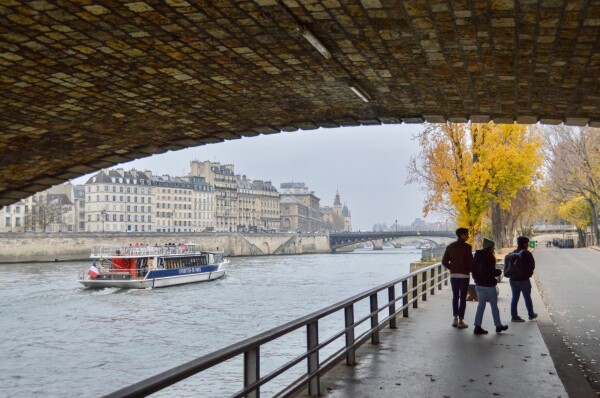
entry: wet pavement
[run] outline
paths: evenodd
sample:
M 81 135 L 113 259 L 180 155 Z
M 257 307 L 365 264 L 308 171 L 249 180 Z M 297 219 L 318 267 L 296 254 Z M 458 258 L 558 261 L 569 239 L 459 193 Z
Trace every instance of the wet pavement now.
M 568 394 L 560 378 L 541 330 L 552 336 L 554 332 L 553 323 L 534 284 L 532 294 L 534 309 L 539 315 L 538 320 L 519 323 L 510 323 L 510 304 L 511 294 L 508 280 L 504 279 L 499 285 L 499 306 L 502 323 L 509 325 L 509 330 L 500 334 L 495 333 L 491 312 L 488 304 L 483 319 L 483 328 L 489 331 L 489 335 L 477 336 L 472 333 L 477 302 L 467 302 L 466 321 L 470 328 L 461 330 L 452 327 L 451 292 L 448 286 L 425 302 L 420 304 L 417 310 L 411 309 L 410 318 L 400 318 L 399 326 L 396 330 L 384 329 L 381 333 L 381 343 L 375 346 L 367 343 L 358 351 L 356 367 L 348 367 L 343 363 L 321 378 L 321 389 L 324 395 L 330 398 L 405 397 L 431 397 L 448 398 L 471 397 L 575 397 L 580 398 L 597 397 L 575 366 L 571 364 L 572 373 L 563 377 L 570 378 L 571 389 Z M 518 307 L 521 315 L 526 314 L 522 298 Z
M 538 265 L 536 270 L 538 285 L 548 309 L 553 322 L 554 332 L 562 345 L 570 354 L 565 356 L 564 360 L 556 361 L 560 376 L 562 371 L 561 364 L 581 369 L 591 385 L 596 391 L 600 391 L 600 323 L 600 308 L 598 304 L 600 300 L 600 252 L 589 249 L 559 249 L 553 248 L 539 250 L 534 254 Z

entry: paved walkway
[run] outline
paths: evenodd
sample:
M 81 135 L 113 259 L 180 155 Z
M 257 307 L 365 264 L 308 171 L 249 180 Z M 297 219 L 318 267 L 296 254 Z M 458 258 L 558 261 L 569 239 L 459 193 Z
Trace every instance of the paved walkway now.
M 499 284 L 500 290 L 499 306 L 502 322 L 510 327 L 503 334 L 496 334 L 489 305 L 486 309 L 482 326 L 491 333 L 483 336 L 474 336 L 472 324 L 477 306 L 476 302 L 467 302 L 466 320 L 469 325 L 468 329 L 460 330 L 451 327 L 451 290 L 448 286 L 424 303 L 419 302 L 419 310 L 411 310 L 410 318 L 401 320 L 398 330 L 382 330 L 380 346 L 373 346 L 367 343 L 358 353 L 359 364 L 355 367 L 339 366 L 321 379 L 321 388 L 327 397 L 361 398 L 374 397 L 434 397 L 445 398 L 482 397 L 568 397 L 551 358 L 538 325 L 550 324 L 551 320 L 535 285 L 532 294 L 535 310 L 539 315 L 538 321 L 519 323 L 510 323 L 510 287 L 506 278 Z M 522 318 L 527 314 L 521 298 L 519 311 Z

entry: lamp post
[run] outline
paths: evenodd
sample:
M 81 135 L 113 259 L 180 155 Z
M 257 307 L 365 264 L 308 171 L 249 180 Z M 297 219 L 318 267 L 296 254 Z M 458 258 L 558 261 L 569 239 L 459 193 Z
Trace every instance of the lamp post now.
M 171 232 L 171 218 L 173 214 L 172 212 L 167 212 L 166 217 L 167 215 L 168 221 L 168 232 Z
M 396 218 L 395 223 L 395 231 L 397 234 L 398 230 L 398 221 Z

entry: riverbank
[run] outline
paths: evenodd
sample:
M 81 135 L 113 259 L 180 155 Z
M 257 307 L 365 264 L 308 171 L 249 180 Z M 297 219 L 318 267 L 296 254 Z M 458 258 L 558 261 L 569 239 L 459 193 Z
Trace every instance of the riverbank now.
M 225 255 L 229 257 L 242 256 L 256 256 L 290 254 L 313 254 L 330 252 L 329 239 L 328 234 L 295 234 L 281 233 L 259 234 L 225 233 L 191 233 L 187 234 L 149 233 L 104 233 L 100 234 L 80 233 L 63 233 L 61 234 L 0 234 L 0 263 L 40 262 L 71 261 L 88 259 L 92 248 L 99 246 L 117 246 L 141 244 L 156 245 L 163 245 L 169 243 L 196 243 L 203 250 L 223 250 Z

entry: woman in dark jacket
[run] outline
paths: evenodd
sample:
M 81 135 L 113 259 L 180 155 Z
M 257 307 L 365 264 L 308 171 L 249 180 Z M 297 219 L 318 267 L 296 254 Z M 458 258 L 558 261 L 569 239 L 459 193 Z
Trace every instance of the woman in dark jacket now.
M 499 311 L 497 304 L 497 293 L 496 289 L 497 281 L 496 277 L 501 274 L 501 270 L 496 270 L 496 260 L 494 254 L 494 242 L 485 238 L 483 240 L 483 249 L 475 251 L 475 254 L 472 267 L 472 275 L 475 281 L 478 300 L 478 305 L 474 323 L 475 325 L 474 334 L 478 335 L 489 333 L 481 327 L 483 315 L 486 304 L 489 301 L 497 333 L 507 330 L 508 326 L 501 323 Z

